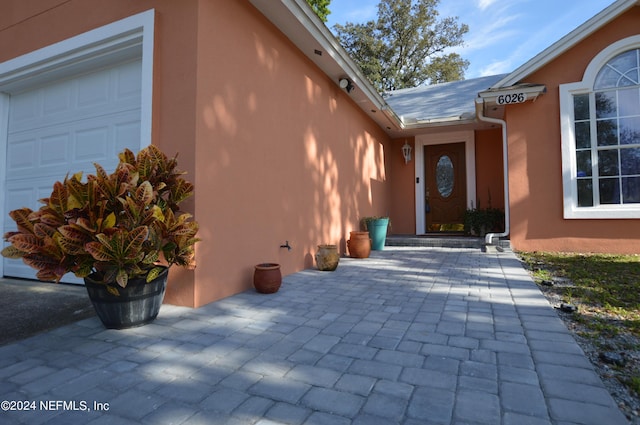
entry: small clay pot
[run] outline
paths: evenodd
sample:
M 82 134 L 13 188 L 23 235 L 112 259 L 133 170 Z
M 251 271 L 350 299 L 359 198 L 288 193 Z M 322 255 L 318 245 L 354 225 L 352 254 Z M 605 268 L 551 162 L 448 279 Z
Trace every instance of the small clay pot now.
M 280 264 L 272 263 L 263 263 L 255 266 L 253 280 L 254 286 L 257 292 L 265 294 L 271 294 L 277 292 L 280 288 L 282 281 L 282 277 L 280 268 Z
M 350 231 L 350 238 L 347 242 L 349 253 L 352 258 L 368 258 L 370 254 L 371 250 L 371 240 L 368 231 Z
M 338 252 L 337 245 L 332 245 L 318 245 L 318 250 L 315 256 L 317 266 L 319 271 L 335 271 L 337 267 L 339 262 L 340 256 Z

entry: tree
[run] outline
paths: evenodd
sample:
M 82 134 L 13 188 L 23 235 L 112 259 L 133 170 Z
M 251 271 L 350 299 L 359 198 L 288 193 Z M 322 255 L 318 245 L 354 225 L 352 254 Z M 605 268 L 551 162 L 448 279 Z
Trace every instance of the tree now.
M 468 31 L 467 24 L 459 24 L 457 17 L 438 18 L 437 6 L 440 0 L 381 0 L 378 6 L 377 21 L 371 21 L 361 24 L 347 23 L 343 25 L 336 24 L 333 28 L 344 48 L 360 66 L 363 72 L 377 89 L 382 92 L 404 88 L 414 87 L 424 84 L 431 84 L 464 79 L 464 72 L 470 63 L 456 53 L 447 53 L 447 49 L 463 45 L 463 37 Z
M 327 16 L 331 13 L 328 7 L 331 1 L 332 0 L 306 0 L 307 2 L 323 22 L 327 23 Z

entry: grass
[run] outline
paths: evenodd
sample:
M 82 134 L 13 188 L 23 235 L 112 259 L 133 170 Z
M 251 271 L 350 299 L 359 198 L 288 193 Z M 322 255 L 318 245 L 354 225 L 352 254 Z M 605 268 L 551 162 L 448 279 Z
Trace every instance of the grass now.
M 578 334 L 600 350 L 633 353 L 637 353 L 631 357 L 638 360 L 640 351 L 640 256 L 636 255 L 573 254 L 551 253 L 518 253 L 521 260 L 525 263 L 537 284 L 546 292 L 552 292 L 564 302 L 572 304 L 579 308 L 570 317 L 579 327 Z M 640 393 L 640 363 L 633 361 L 625 367 L 613 367 L 616 378 L 638 397 Z
M 565 302 L 575 304 L 580 308 L 578 314 L 587 317 L 577 318 L 594 331 L 600 333 L 617 332 L 625 330 L 640 338 L 640 255 L 627 255 L 540 253 L 519 253 L 520 257 L 529 267 L 537 283 L 549 282 L 559 278 L 564 278 L 571 284 L 567 285 L 557 285 L 557 290 Z

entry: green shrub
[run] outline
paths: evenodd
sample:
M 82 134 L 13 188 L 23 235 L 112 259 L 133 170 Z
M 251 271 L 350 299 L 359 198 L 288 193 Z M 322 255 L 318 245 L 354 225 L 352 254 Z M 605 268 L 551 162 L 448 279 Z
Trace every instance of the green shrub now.
M 466 234 L 484 237 L 487 233 L 504 231 L 504 210 L 502 209 L 489 207 L 490 208 L 477 208 L 467 209 L 464 216 L 464 230 Z

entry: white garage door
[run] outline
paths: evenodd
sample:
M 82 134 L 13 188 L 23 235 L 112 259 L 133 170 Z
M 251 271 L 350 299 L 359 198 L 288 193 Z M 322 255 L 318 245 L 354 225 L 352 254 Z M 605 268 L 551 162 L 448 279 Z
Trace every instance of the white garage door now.
M 102 165 L 108 172 L 113 170 L 118 161 L 117 154 L 127 147 L 136 153 L 140 145 L 141 87 L 141 61 L 136 60 L 49 83 L 40 87 L 12 94 L 9 103 L 9 118 L 5 178 L 6 187 L 4 215 L 6 219 L 4 232 L 15 229 L 15 224 L 7 215 L 9 211 L 26 206 L 36 211 L 41 204 L 36 200 L 49 197 L 53 183 L 74 172 L 95 173 L 94 162 Z M 4 259 L 4 276 L 27 278 L 35 278 L 35 271 L 18 260 Z M 65 281 L 79 283 L 70 273 Z

